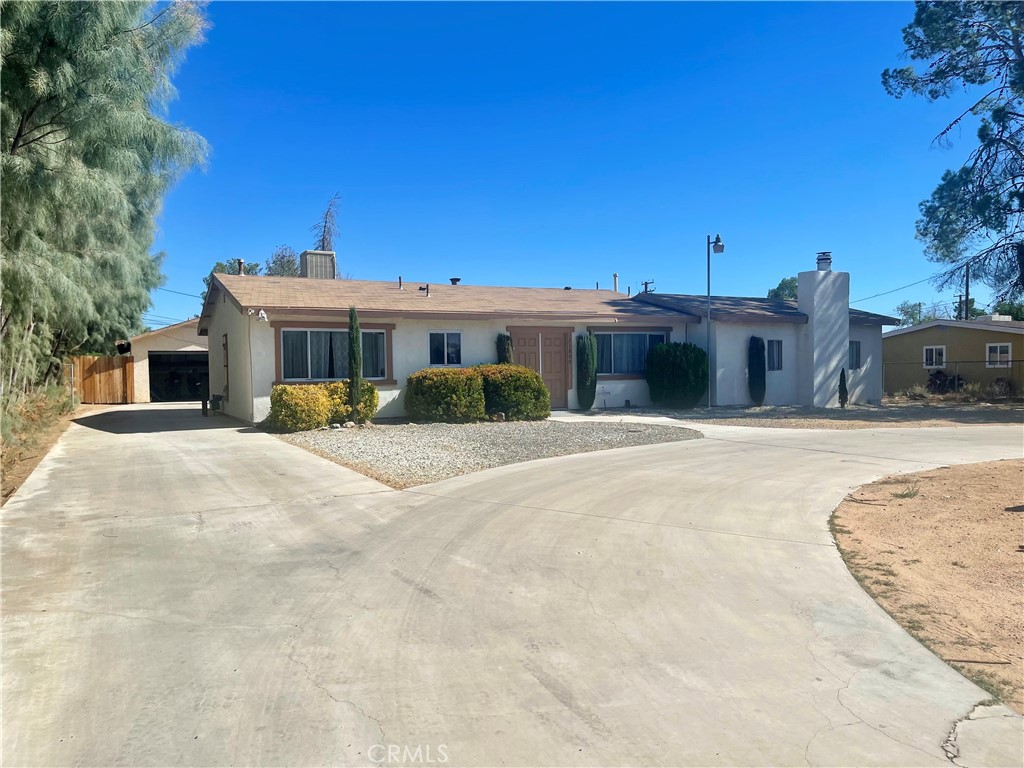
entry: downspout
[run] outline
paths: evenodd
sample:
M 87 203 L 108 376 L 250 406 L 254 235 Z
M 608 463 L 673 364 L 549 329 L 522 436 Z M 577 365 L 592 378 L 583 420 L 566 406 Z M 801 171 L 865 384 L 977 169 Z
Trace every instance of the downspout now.
M 248 333 L 248 345 L 247 353 L 249 358 L 249 362 L 248 366 L 250 383 L 250 394 L 249 398 L 250 412 L 249 422 L 255 425 L 254 414 L 254 399 L 253 376 L 253 360 L 251 340 L 251 333 L 252 315 L 248 313 L 247 317 L 248 323 L 247 327 Z

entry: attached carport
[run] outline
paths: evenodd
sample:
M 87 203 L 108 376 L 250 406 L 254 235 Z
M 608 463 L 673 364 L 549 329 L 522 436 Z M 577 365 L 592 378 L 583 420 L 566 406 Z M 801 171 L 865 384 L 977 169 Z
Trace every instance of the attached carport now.
M 195 401 L 207 398 L 209 387 L 209 364 L 206 338 L 198 336 L 198 318 L 136 336 L 130 340 L 130 351 L 134 359 L 134 403 Z

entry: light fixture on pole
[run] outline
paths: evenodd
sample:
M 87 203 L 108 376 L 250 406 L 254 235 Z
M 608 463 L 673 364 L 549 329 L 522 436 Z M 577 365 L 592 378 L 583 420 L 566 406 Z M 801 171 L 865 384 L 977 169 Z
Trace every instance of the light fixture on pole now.
M 725 247 L 720 235 L 716 234 L 714 241 L 709 234 L 707 240 L 707 305 L 706 328 L 706 349 L 708 361 L 707 372 L 707 389 L 708 407 L 712 407 L 711 383 L 712 379 L 711 360 L 710 328 L 711 320 L 711 258 L 712 250 L 716 255 L 724 252 Z

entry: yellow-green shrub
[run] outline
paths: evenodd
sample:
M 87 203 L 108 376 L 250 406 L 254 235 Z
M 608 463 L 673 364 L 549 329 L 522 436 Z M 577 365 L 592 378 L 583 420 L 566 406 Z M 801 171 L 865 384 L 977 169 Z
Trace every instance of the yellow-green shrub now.
M 331 410 L 331 403 L 325 387 L 319 384 L 307 384 L 303 385 L 274 385 L 271 394 L 271 408 L 269 423 L 272 429 L 288 432 L 312 430 L 327 425 Z
M 485 419 L 485 410 L 482 374 L 477 369 L 437 368 L 420 370 L 409 377 L 405 393 L 405 406 L 408 414 L 414 421 L 435 422 L 466 422 Z
M 514 364 L 489 364 L 477 366 L 483 378 L 485 409 L 488 414 L 503 413 L 507 420 L 537 420 L 546 419 L 550 414 L 550 395 L 539 373 L 527 367 Z
M 330 413 L 328 419 L 328 423 L 343 423 L 350 420 L 360 423 L 364 423 L 373 419 L 379 407 L 379 392 L 370 381 L 361 380 L 361 393 L 357 407 L 356 418 L 352 418 L 352 411 L 349 398 L 350 386 L 350 380 L 340 380 L 323 385 L 330 401 Z

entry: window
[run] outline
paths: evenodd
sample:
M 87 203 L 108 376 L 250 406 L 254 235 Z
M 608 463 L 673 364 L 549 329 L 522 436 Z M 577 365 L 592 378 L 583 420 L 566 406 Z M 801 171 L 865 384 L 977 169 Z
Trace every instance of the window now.
M 861 368 L 861 342 L 851 340 L 849 343 L 848 368 L 851 370 L 857 370 Z
M 945 368 L 945 346 L 925 346 L 923 350 L 925 368 Z
M 986 368 L 992 368 L 1009 367 L 1011 360 L 1011 345 L 1008 343 L 994 343 L 986 345 Z
M 615 374 L 622 375 L 633 374 L 640 375 L 646 373 L 646 360 L 649 350 L 659 344 L 666 343 L 666 333 L 600 333 L 595 334 L 597 342 L 598 354 L 597 374 L 610 375 Z
M 332 380 L 348 378 L 348 330 L 281 330 L 282 377 L 286 380 Z M 363 377 L 369 379 L 382 379 L 386 377 L 385 337 L 384 331 L 363 331 L 361 337 Z
M 429 335 L 429 343 L 430 365 L 443 366 L 449 365 L 456 366 L 461 365 L 461 332 L 433 331 Z
M 781 371 L 783 368 L 783 363 L 782 340 L 767 340 L 767 371 Z

